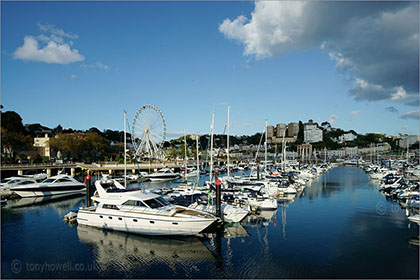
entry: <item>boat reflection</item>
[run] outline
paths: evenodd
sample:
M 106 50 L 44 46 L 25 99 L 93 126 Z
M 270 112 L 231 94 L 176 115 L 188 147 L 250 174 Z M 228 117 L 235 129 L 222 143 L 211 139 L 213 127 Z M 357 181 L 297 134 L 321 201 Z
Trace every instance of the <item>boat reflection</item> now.
M 231 223 L 229 224 L 225 224 L 224 227 L 224 231 L 223 236 L 226 238 L 230 238 L 245 237 L 249 236 L 249 234 L 246 230 L 241 224 L 237 223 Z
M 214 257 L 204 244 L 196 237 L 185 237 L 177 238 L 145 236 L 129 234 L 122 232 L 108 231 L 91 227 L 79 225 L 77 229 L 78 235 L 81 242 L 93 245 L 93 249 L 99 269 L 103 271 L 117 268 L 127 271 L 137 268 L 139 265 L 144 266 L 150 266 L 154 264 L 165 264 L 173 270 L 178 263 L 184 267 L 189 266 L 193 266 L 203 261 L 213 260 Z
M 295 194 L 287 194 L 279 195 L 277 196 L 277 200 L 280 202 L 288 201 L 289 202 L 294 202 L 294 200 L 297 195 L 301 195 L 302 192 Z
M 73 207 L 73 208 L 80 204 L 81 201 L 85 199 L 83 194 L 76 194 L 71 196 L 67 195 L 60 196 L 60 195 L 53 196 L 31 197 L 8 200 L 6 205 L 1 209 L 3 210 L 37 205 L 50 204 L 54 208 L 60 209 L 67 210 Z
M 258 211 L 246 217 L 244 222 L 242 224 L 244 228 L 253 228 L 266 227 L 271 223 L 273 222 L 276 216 L 277 210 L 278 209 L 274 210 L 268 210 Z

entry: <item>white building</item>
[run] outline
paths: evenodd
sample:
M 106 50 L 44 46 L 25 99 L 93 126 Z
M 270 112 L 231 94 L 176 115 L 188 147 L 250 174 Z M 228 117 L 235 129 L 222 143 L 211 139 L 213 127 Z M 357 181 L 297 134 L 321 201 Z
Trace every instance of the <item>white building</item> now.
M 339 135 L 338 142 L 340 143 L 354 141 L 357 137 L 358 136 L 350 132 L 345 134 L 344 134 L 340 136 Z
M 43 156 L 50 157 L 50 150 L 49 139 L 47 132 L 44 137 L 35 137 L 33 146 L 37 148 L 38 148 L 40 155 Z
M 399 146 L 403 148 L 406 148 L 407 146 L 407 142 L 408 140 L 408 145 L 410 146 L 414 144 L 418 141 L 419 141 L 419 136 L 417 135 L 408 135 L 406 136 L 401 136 L 401 137 L 398 142 Z
M 315 122 L 314 124 L 310 119 L 309 122 L 305 124 L 304 131 L 304 142 L 307 143 L 314 143 L 323 141 L 323 136 L 322 129 L 319 129 Z

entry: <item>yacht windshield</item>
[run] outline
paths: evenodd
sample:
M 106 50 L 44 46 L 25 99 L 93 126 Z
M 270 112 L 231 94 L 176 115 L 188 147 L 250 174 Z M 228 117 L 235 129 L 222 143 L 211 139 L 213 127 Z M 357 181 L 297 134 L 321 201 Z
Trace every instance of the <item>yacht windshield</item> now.
M 163 206 L 165 206 L 169 204 L 167 201 L 160 197 L 156 198 L 143 201 L 146 204 L 151 208 L 159 208 Z
M 50 178 L 45 180 L 41 183 L 51 183 L 56 179 L 52 178 Z
M 157 200 L 164 206 L 170 205 L 170 204 L 167 200 L 162 197 L 159 197 L 155 199 Z

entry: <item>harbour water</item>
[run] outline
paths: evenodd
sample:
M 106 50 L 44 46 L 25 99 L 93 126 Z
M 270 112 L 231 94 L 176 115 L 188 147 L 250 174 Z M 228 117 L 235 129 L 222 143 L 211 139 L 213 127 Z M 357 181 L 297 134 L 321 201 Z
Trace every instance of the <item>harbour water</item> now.
M 202 237 L 178 238 L 151 237 L 100 230 L 94 228 L 67 224 L 63 223 L 63 216 L 71 210 L 75 210 L 85 202 L 85 196 L 61 199 L 18 201 L 1 210 L 1 240 L 2 278 L 419 278 L 419 247 L 409 241 L 419 235 L 418 225 L 408 221 L 403 209 L 396 203 L 385 198 L 361 169 L 354 167 L 335 167 L 312 182 L 300 196 L 291 201 L 281 202 L 277 211 L 263 212 L 250 216 L 243 224 L 226 226 L 219 231 Z

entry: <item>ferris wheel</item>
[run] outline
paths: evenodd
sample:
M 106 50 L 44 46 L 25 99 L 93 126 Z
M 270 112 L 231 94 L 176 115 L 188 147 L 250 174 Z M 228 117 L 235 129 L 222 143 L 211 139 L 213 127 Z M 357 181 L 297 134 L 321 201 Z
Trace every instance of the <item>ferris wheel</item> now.
M 132 140 L 135 152 L 137 156 L 155 159 L 163 159 L 164 155 L 163 148 L 163 144 L 165 140 L 166 132 L 166 124 L 163 116 L 160 110 L 156 106 L 150 105 L 143 105 L 136 113 L 133 119 L 131 133 L 132 131 Z

